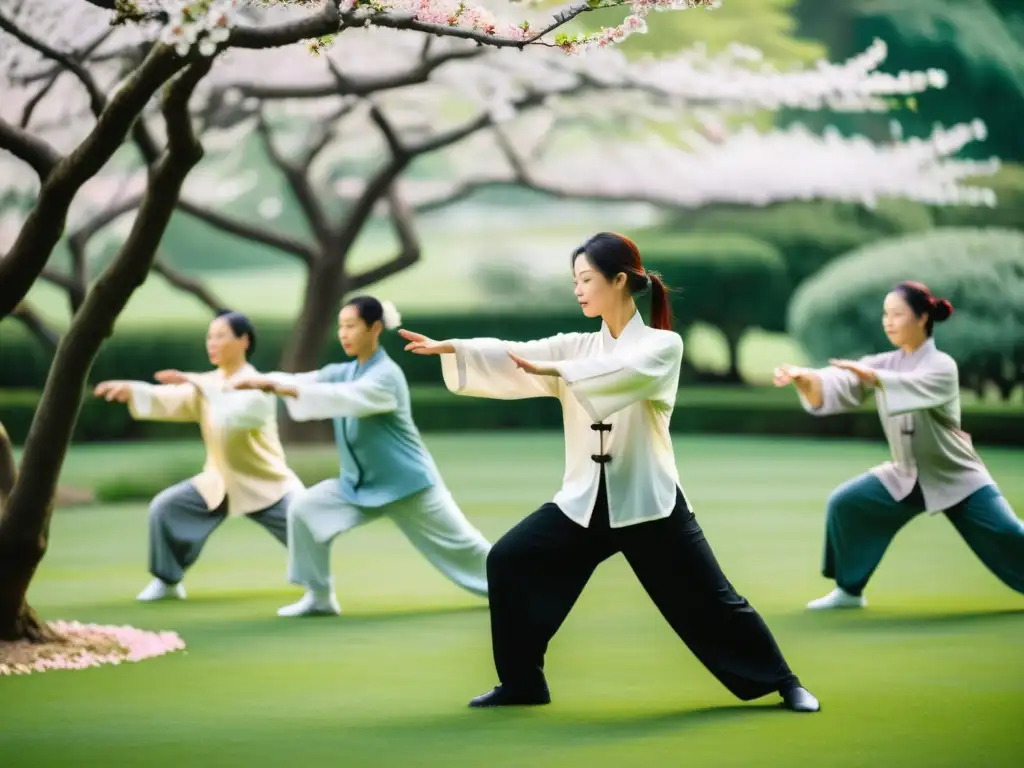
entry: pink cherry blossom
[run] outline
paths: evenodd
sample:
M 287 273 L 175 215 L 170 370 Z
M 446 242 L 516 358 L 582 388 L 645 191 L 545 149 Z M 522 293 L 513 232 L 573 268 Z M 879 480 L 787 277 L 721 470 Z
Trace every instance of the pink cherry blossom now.
M 56 670 L 71 670 L 140 661 L 185 649 L 185 643 L 179 635 L 171 631 L 151 632 L 128 626 L 110 626 L 53 620 L 48 626 L 60 636 L 59 641 L 39 644 L 0 642 L 0 675 L 21 675 Z

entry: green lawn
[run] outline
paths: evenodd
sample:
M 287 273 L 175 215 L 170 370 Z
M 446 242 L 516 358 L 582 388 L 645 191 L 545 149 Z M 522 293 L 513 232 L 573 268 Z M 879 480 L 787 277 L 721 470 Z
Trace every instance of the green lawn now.
M 353 532 L 335 544 L 334 567 L 345 615 L 338 619 L 282 621 L 273 611 L 299 594 L 284 582 L 284 551 L 255 525 L 234 519 L 220 530 L 187 580 L 191 598 L 183 604 L 137 605 L 132 598 L 145 582 L 145 506 L 133 504 L 60 511 L 54 521 L 51 548 L 30 593 L 33 604 L 47 617 L 175 630 L 187 640 L 188 652 L 126 666 L 0 679 L 0 762 L 4 767 L 49 765 L 200 766 L 569 766 L 585 760 L 604 766 L 908 766 L 1020 766 L 1024 704 L 1024 599 L 1003 586 L 979 564 L 943 518 L 918 518 L 897 538 L 869 591 L 871 606 L 865 613 L 809 614 L 801 606 L 830 587 L 818 574 L 823 502 L 832 486 L 884 457 L 882 444 L 677 437 L 680 477 L 731 581 L 763 612 L 795 670 L 824 703 L 820 715 L 799 716 L 777 710 L 773 699 L 741 705 L 716 683 L 671 633 L 619 556 L 602 566 L 551 646 L 547 663 L 555 704 L 529 711 L 471 711 L 464 703 L 493 684 L 486 607 L 437 576 L 386 520 Z M 561 478 L 562 444 L 556 435 L 429 437 L 429 443 L 458 501 L 486 535 L 494 538 L 552 494 Z M 63 481 L 82 484 L 118 472 L 145 472 L 169 460 L 183 465 L 202 460 L 195 443 L 152 446 L 92 446 L 73 449 Z M 984 450 L 985 458 L 1015 508 L 1024 511 L 1024 452 Z M 326 458 L 295 453 L 300 462 Z

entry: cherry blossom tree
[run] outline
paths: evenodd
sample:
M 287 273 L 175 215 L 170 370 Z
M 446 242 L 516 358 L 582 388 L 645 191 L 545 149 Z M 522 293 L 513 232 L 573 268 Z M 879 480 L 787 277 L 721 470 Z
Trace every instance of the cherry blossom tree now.
M 115 158 L 129 137 L 146 161 L 147 185 L 130 230 L 115 259 L 89 288 L 57 348 L 39 407 L 31 425 L 18 476 L 0 516 L 0 638 L 43 640 L 53 633 L 26 604 L 27 589 L 46 550 L 55 487 L 82 401 L 86 378 L 100 346 L 134 291 L 146 278 L 187 176 L 204 155 L 188 104 L 220 54 L 229 49 L 265 50 L 309 40 L 312 53 L 331 46 L 337 36 L 356 28 L 375 27 L 460 39 L 491 47 L 557 46 L 569 54 L 610 45 L 643 28 L 649 11 L 714 6 L 713 0 L 635 0 L 621 25 L 594 35 L 569 36 L 555 31 L 592 8 L 626 7 L 619 0 L 604 0 L 565 8 L 544 25 L 526 20 L 513 25 L 491 10 L 436 0 L 388 3 L 347 0 L 242 2 L 238 0 L 58 0 L 2 0 L 3 47 L 0 59 L 4 96 L 0 122 L 0 149 L 29 166 L 37 177 L 29 212 L 0 260 L 0 319 L 14 312 L 44 270 L 67 225 L 73 204 L 89 199 L 82 189 Z M 70 80 L 96 120 L 86 128 L 58 115 L 70 113 L 68 100 L 56 97 Z M 91 51 L 111 63 L 105 81 L 80 63 Z M 15 91 L 28 82 L 37 82 L 24 71 L 33 68 L 46 72 L 43 86 L 27 97 Z M 55 120 L 43 120 L 44 130 L 28 126 L 47 100 Z M 133 49 L 141 54 L 138 65 L 123 70 L 121 52 Z M 151 115 L 160 112 L 163 137 L 153 135 Z
M 279 50 L 269 71 L 255 76 L 256 60 L 243 55 L 222 60 L 206 81 L 209 101 L 218 105 L 221 125 L 233 124 L 236 135 L 257 134 L 306 222 L 307 240 L 286 237 L 258 216 L 242 219 L 212 208 L 202 197 L 183 199 L 187 209 L 212 226 L 298 259 L 308 271 L 300 312 L 280 366 L 289 371 L 313 368 L 342 297 L 415 264 L 421 251 L 410 216 L 451 206 L 486 188 L 517 185 L 560 199 L 651 203 L 665 209 L 691 208 L 722 201 L 757 206 L 795 199 L 829 199 L 873 205 L 879 198 L 898 197 L 936 204 L 993 204 L 992 191 L 963 184 L 964 178 L 994 172 L 999 163 L 961 161 L 954 157 L 964 145 L 984 138 L 984 126 L 976 121 L 936 132 L 930 140 L 877 144 L 831 132 L 816 136 L 799 125 L 786 130 L 756 131 L 750 117 L 789 106 L 815 110 L 884 112 L 904 98 L 947 85 L 940 70 L 889 75 L 878 71 L 887 51 L 881 41 L 848 62 L 779 73 L 763 63 L 757 51 L 738 45 L 716 57 L 698 49 L 663 58 L 631 60 L 616 50 L 599 50 L 584 58 L 542 50 L 514 58 L 453 42 L 446 45 L 403 43 L 387 30 L 369 31 L 317 59 Z M 400 247 L 389 260 L 358 272 L 348 266 L 353 247 L 375 212 L 384 212 L 392 221 Z M 409 173 L 426 154 L 436 155 L 447 172 L 429 180 Z

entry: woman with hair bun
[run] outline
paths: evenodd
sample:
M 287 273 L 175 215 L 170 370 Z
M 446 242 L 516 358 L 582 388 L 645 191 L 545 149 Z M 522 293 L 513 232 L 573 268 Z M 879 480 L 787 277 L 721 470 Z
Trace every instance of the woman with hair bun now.
M 1024 594 L 1024 522 L 1018 519 L 974 449 L 969 435 L 962 430 L 958 370 L 953 358 L 937 349 L 933 336 L 934 324 L 946 321 L 954 310 L 949 300 L 936 298 L 922 283 L 906 282 L 898 284 L 884 299 L 882 326 L 896 350 L 852 360 L 833 359 L 829 368 L 814 370 L 785 365 L 775 369 L 775 386 L 794 385 L 806 411 L 822 417 L 857 408 L 872 392 L 893 459 L 838 487 L 828 499 L 822 575 L 836 582 L 834 591 L 807 604 L 809 609 L 858 608 L 867 604 L 862 593 L 893 538 L 905 524 L 922 512 L 943 512 L 977 556 L 1003 583 Z
M 486 559 L 491 545 L 467 520 L 449 493 L 412 419 L 409 388 L 403 372 L 378 343 L 382 332 L 396 328 L 401 320 L 394 305 L 366 295 L 351 299 L 339 312 L 338 336 L 345 353 L 355 359 L 302 374 L 274 373 L 234 382 L 235 390 L 260 390 L 283 398 L 291 417 L 297 421 L 332 419 L 341 465 L 340 477 L 325 480 L 298 494 L 288 508 L 289 581 L 307 589 L 302 599 L 277 611 L 281 617 L 340 613 L 330 572 L 330 546 L 337 535 L 384 516 L 391 518 L 413 544 L 438 570 L 460 587 L 480 597 L 487 597 Z
M 600 330 L 590 333 L 571 333 L 529 342 L 512 342 L 483 338 L 436 341 L 403 329 L 408 352 L 440 355 L 445 384 L 456 394 L 501 399 L 556 397 L 563 411 L 566 464 L 562 488 L 545 504 L 513 527 L 494 546 L 488 558 L 492 644 L 499 685 L 469 702 L 472 708 L 548 704 L 550 696 L 543 669 L 546 649 L 599 563 L 621 552 L 666 621 L 704 665 L 734 695 L 746 701 L 778 692 L 785 707 L 802 712 L 818 711 L 819 703 L 794 676 L 761 616 L 725 577 L 680 485 L 668 426 L 677 396 L 683 348 L 682 338 L 672 331 L 668 291 L 658 275 L 645 270 L 637 247 L 627 236 L 599 232 L 571 254 L 576 297 L 586 317 L 602 319 Z M 651 326 L 644 324 L 633 296 L 651 292 Z

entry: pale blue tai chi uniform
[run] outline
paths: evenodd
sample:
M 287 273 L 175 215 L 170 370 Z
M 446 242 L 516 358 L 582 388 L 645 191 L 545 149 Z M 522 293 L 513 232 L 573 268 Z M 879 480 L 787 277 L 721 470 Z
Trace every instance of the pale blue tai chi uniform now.
M 291 417 L 298 421 L 332 418 L 341 465 L 340 476 L 323 481 L 295 495 L 288 508 L 288 581 L 318 594 L 331 593 L 330 546 L 337 535 L 384 516 L 390 517 L 421 554 L 452 582 L 475 595 L 487 597 L 486 561 L 491 545 L 463 514 L 448 490 L 412 419 L 409 388 L 402 369 L 381 348 L 362 365 L 354 360 L 302 374 L 273 373 L 271 379 L 297 387 L 298 398 L 283 398 Z

